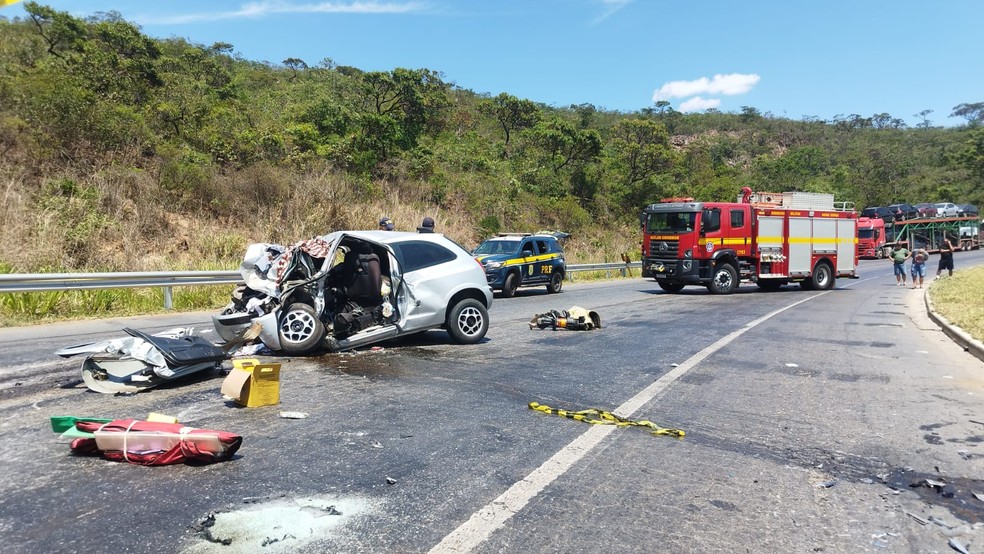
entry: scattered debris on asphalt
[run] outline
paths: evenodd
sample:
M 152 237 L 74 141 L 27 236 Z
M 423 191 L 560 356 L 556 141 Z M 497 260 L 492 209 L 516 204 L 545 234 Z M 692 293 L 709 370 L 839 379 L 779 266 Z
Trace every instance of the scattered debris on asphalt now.
M 248 407 L 257 407 L 280 404 L 280 386 L 279 379 L 281 363 L 269 363 L 265 364 L 256 359 L 238 359 L 233 361 L 234 366 L 223 382 L 221 388 L 221 393 L 240 405 Z
M 86 354 L 81 367 L 83 381 L 90 390 L 107 394 L 130 393 L 148 389 L 167 381 L 205 370 L 217 369 L 228 356 L 226 351 L 202 337 L 194 334 L 194 329 L 189 327 L 172 329 L 151 335 L 135 329 L 123 328 L 129 337 L 104 340 L 86 344 L 71 346 L 57 350 L 55 354 L 66 358 L 81 354 Z
M 279 417 L 287 419 L 303 419 L 308 417 L 308 413 L 295 411 L 282 411 L 279 413 Z
M 913 519 L 918 523 L 922 525 L 926 525 L 930 522 L 929 521 L 917 515 L 910 512 L 905 512 L 906 515 Z
M 678 429 L 661 427 L 649 420 L 631 420 L 614 414 L 608 411 L 596 409 L 589 409 L 577 411 L 573 411 L 562 409 L 556 409 L 531 401 L 528 408 L 545 413 L 556 415 L 591 424 L 608 425 L 614 425 L 620 427 L 632 426 L 650 428 L 650 434 L 670 436 L 681 438 L 685 437 L 685 432 Z
M 559 328 L 571 330 L 590 330 L 602 328 L 600 315 L 596 312 L 578 306 L 574 306 L 565 311 L 552 310 L 548 312 L 536 315 L 530 320 L 529 325 L 531 330 L 535 328 L 541 329 L 550 328 L 555 331 Z
M 150 422 L 133 419 L 118 419 L 106 423 L 95 421 L 77 421 L 74 426 L 78 431 L 91 433 L 92 437 L 74 438 L 70 445 L 72 453 L 82 455 L 99 455 L 108 460 L 148 466 L 168 465 L 185 462 L 208 463 L 220 462 L 230 459 L 242 444 L 242 436 L 233 433 L 193 428 L 177 423 Z
M 948 538 L 948 545 L 953 549 L 962 554 L 970 554 L 966 547 L 954 538 Z

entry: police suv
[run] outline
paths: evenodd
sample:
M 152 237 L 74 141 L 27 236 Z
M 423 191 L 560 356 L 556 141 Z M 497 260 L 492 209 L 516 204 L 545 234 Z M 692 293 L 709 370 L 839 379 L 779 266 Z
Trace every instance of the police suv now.
M 494 290 L 500 290 L 504 297 L 513 297 L 518 287 L 545 285 L 548 293 L 560 293 L 566 271 L 563 249 L 556 235 L 544 233 L 531 234 L 517 233 L 503 233 L 482 243 L 472 253 L 484 267 L 488 284 Z

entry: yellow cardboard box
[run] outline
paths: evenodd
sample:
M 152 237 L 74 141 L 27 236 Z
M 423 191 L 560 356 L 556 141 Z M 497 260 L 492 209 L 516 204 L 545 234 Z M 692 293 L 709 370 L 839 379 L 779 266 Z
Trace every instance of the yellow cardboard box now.
M 279 403 L 279 378 L 281 363 L 275 363 L 261 364 L 257 359 L 240 359 L 233 361 L 234 368 L 224 380 L 221 389 L 221 393 L 231 398 L 239 404 L 248 407 L 275 405 Z

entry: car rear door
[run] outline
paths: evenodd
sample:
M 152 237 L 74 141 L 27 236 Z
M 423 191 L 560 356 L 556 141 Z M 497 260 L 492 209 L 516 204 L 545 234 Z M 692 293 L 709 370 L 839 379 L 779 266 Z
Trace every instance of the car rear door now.
M 543 239 L 536 239 L 532 241 L 535 248 L 534 253 L 537 259 L 535 273 L 535 282 L 540 282 L 545 283 L 550 281 L 553 267 L 553 257 L 550 252 L 550 248 L 548 242 Z
M 447 305 L 449 291 L 458 290 L 464 264 L 458 263 L 458 255 L 441 245 L 430 241 L 418 240 L 409 240 L 391 244 L 398 264 L 402 289 L 397 290 L 398 305 L 401 312 L 401 326 L 406 331 L 436 327 L 443 324 Z

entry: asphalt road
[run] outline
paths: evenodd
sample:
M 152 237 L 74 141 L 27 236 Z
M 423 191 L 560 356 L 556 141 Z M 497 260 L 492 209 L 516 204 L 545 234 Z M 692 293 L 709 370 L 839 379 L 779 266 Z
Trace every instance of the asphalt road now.
M 671 296 L 643 279 L 567 285 L 560 296 L 534 289 L 494 303 L 488 340 L 475 346 L 455 346 L 438 330 L 386 345 L 382 350 L 304 358 L 263 358 L 281 362 L 281 406 L 239 409 L 220 395 L 221 374 L 202 375 L 132 396 L 90 393 L 78 378 L 79 359 L 60 360 L 51 353 L 59 347 L 118 336 L 126 325 L 151 332 L 179 325 L 208 330 L 208 313 L 0 330 L 0 430 L 7 439 L 0 453 L 0 538 L 6 552 L 514 552 L 682 552 L 948 552 L 952 540 L 976 552 L 984 542 L 984 364 L 952 344 L 926 316 L 921 291 L 895 287 L 888 261 L 864 261 L 861 280 L 840 280 L 836 290 L 817 294 L 791 286 L 770 294 L 745 285 L 732 296 L 713 296 L 696 287 Z M 67 442 L 50 431 L 50 416 L 144 417 L 151 411 L 168 414 L 191 426 L 236 432 L 245 438 L 233 461 L 206 466 L 141 467 L 70 455 Z M 529 401 L 567 409 L 599 408 L 686 431 L 683 439 L 650 435 L 644 428 L 598 426 L 529 410 Z M 526 323 L 536 313 L 577 305 L 599 311 L 605 327 L 589 332 L 530 330 Z M 957 255 L 958 270 L 984 259 L 975 252 Z M 283 410 L 306 412 L 307 419 L 283 419 Z

